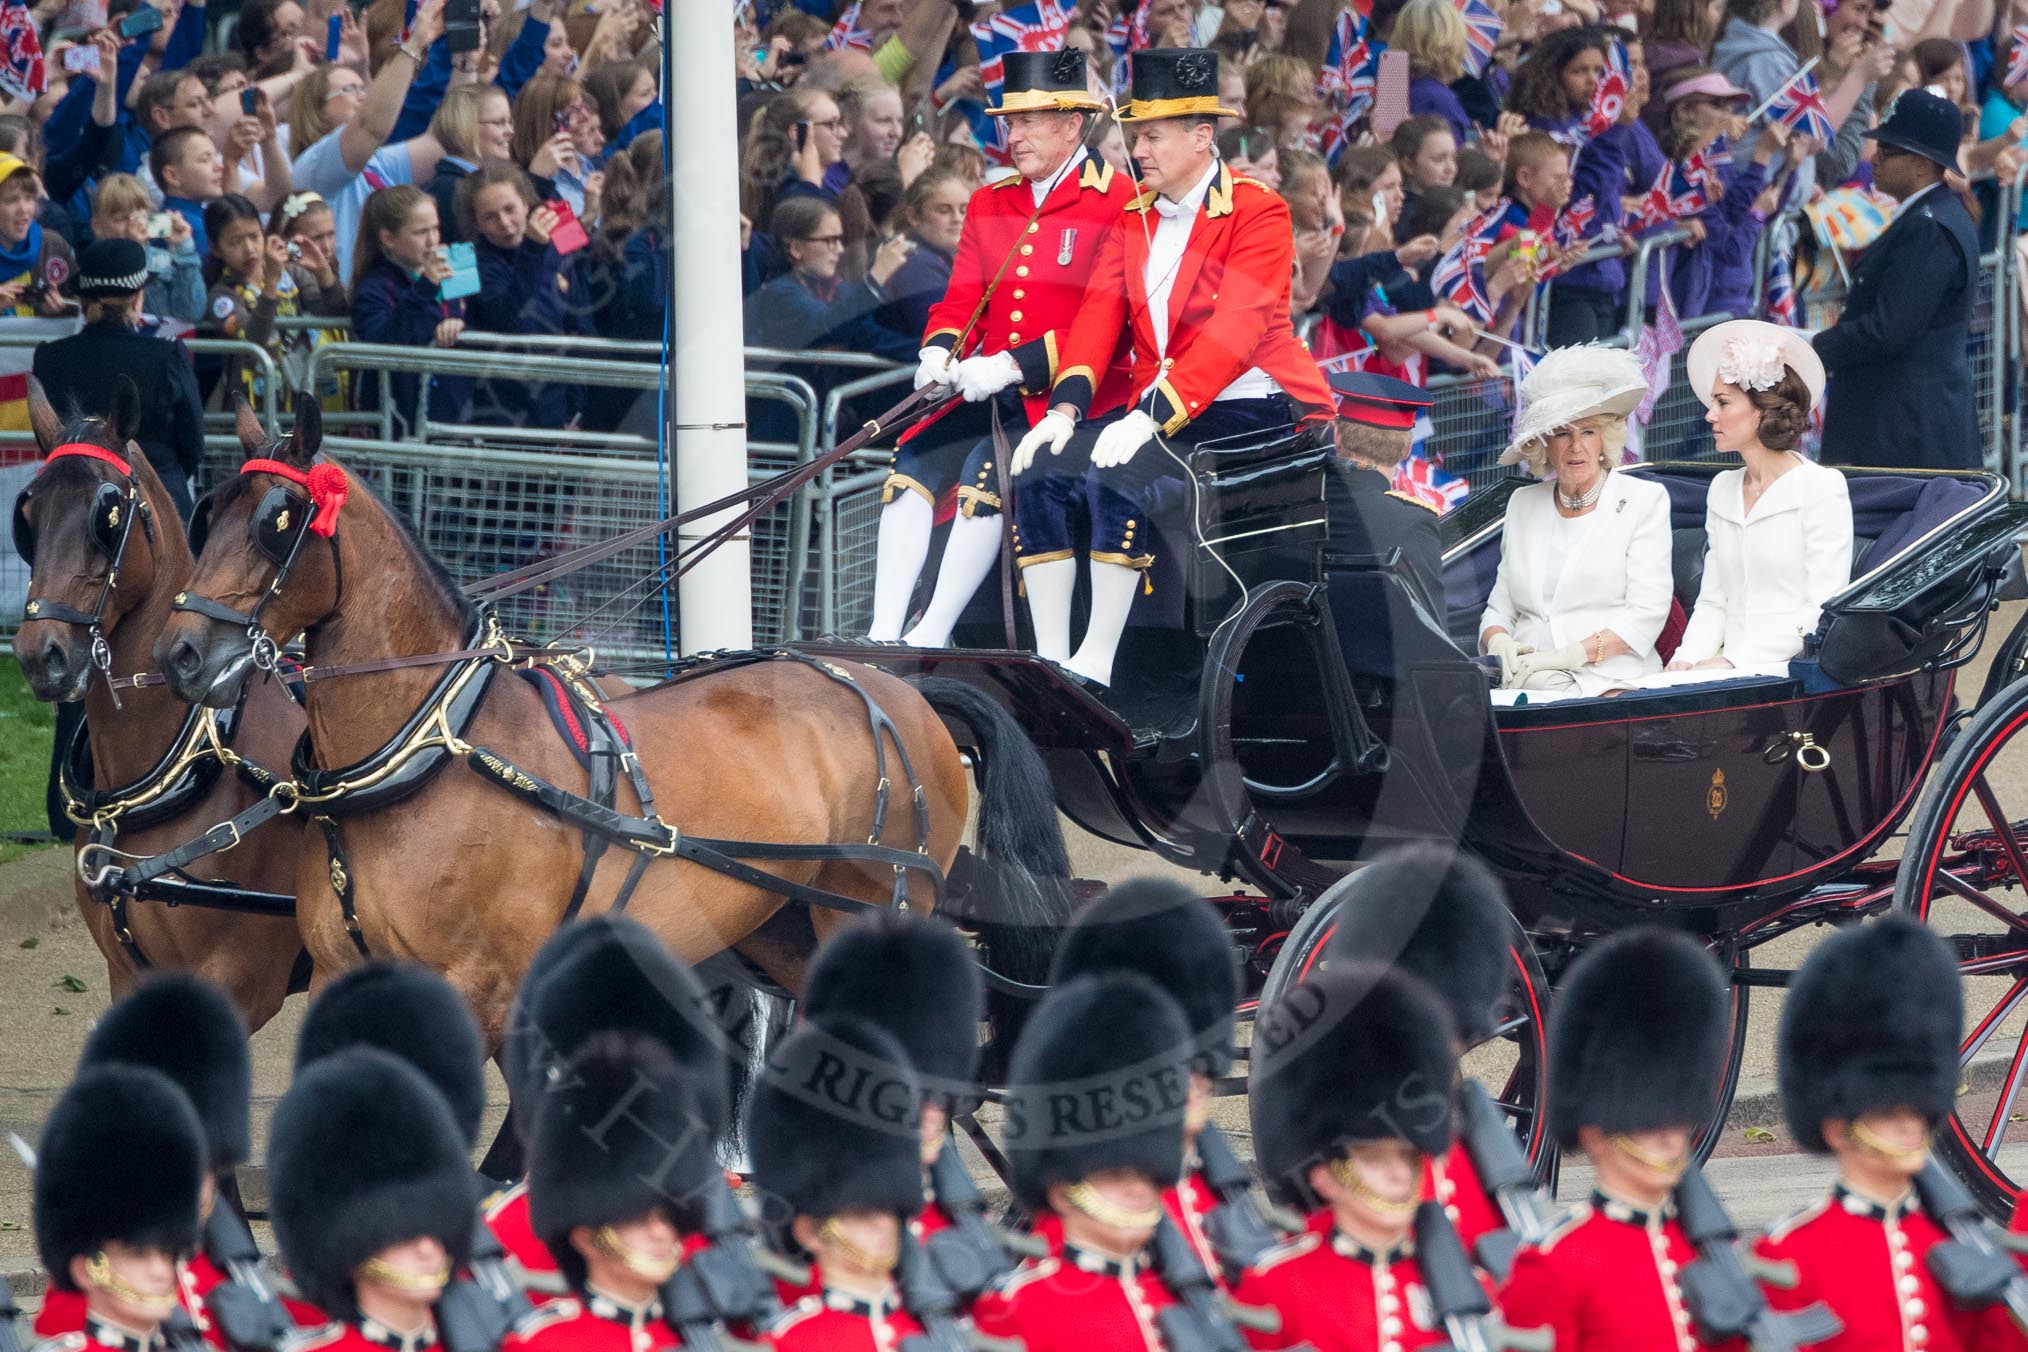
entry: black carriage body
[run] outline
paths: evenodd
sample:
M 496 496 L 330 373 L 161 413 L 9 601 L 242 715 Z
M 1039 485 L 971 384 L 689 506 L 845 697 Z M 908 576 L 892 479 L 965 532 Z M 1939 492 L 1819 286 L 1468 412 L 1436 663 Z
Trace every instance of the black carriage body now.
M 1121 717 L 1149 706 L 1136 680 L 1174 690 L 1175 671 L 1129 672 L 1103 703 L 1030 654 L 818 646 L 899 673 L 958 677 L 1003 700 L 1043 750 L 1063 812 L 1091 833 L 1209 872 L 1239 876 L 1277 898 L 1311 899 L 1361 860 L 1402 839 L 1455 839 L 1481 854 L 1503 874 L 1519 917 L 1533 930 L 1595 931 L 1650 919 L 1710 934 L 1737 927 L 1850 874 L 1897 828 L 1943 743 L 1954 706 L 1954 663 L 1973 649 L 2028 508 L 2009 506 L 1997 476 L 1847 471 L 1855 508 L 1855 583 L 1830 604 L 1818 636 L 1787 677 L 1494 710 L 1484 667 L 1468 656 L 1496 569 L 1508 482 L 1483 491 L 1445 523 L 1446 616 L 1430 616 L 1385 560 L 1327 558 L 1321 579 L 1254 585 L 1245 609 L 1211 634 L 1188 716 Z M 1627 471 L 1658 476 L 1671 492 L 1679 600 L 1692 607 L 1702 566 L 1704 494 L 1719 465 L 1666 464 Z M 1347 704 L 1387 750 L 1384 771 L 1359 765 Z

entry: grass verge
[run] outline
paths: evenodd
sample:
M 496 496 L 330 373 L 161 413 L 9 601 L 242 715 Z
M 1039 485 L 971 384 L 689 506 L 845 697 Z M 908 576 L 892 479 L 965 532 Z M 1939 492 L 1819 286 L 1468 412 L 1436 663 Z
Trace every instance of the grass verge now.
M 47 830 L 45 794 L 54 723 L 54 708 L 35 699 L 30 693 L 17 661 L 10 653 L 0 658 L 0 832 Z M 0 839 L 0 863 L 39 847 Z

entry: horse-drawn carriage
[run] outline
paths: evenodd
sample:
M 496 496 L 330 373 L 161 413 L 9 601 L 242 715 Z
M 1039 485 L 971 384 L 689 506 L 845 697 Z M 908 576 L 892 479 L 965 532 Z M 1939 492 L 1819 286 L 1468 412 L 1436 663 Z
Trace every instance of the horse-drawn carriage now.
M 1317 963 L 1362 861 L 1399 840 L 1457 840 L 1501 873 L 1512 904 L 1513 997 L 1500 1042 L 1467 1063 L 1491 1084 L 1537 1164 L 1554 1161 L 1544 1117 L 1544 1019 L 1557 977 L 1588 939 L 1631 923 L 1661 923 L 1698 934 L 1733 974 L 1732 1060 L 1701 1140 L 1708 1153 L 1737 1085 L 1752 987 L 1783 985 L 1789 973 L 1754 966 L 1753 951 L 1800 928 L 1902 909 L 1941 929 L 1957 948 L 1968 991 L 1967 1090 L 1940 1147 L 1988 1209 L 2005 1209 L 2028 1174 L 2007 1143 L 2028 1061 L 2028 1033 L 2017 1014 L 2028 980 L 2028 749 L 2004 759 L 2028 717 L 2028 620 L 2006 636 L 1979 691 L 1959 688 L 2004 588 L 2020 573 L 2016 540 L 2028 516 L 1992 474 L 1847 471 L 1855 517 L 1854 577 L 1787 675 L 1495 707 L 1487 668 L 1470 656 L 1499 562 L 1505 503 L 1520 479 L 1485 487 L 1444 523 L 1445 614 L 1430 614 L 1389 558 L 1326 557 L 1316 513 L 1287 510 L 1292 476 L 1315 484 L 1299 500 L 1321 501 L 1320 469 L 1293 447 L 1270 445 L 1200 451 L 1196 520 L 1222 523 L 1169 538 L 1209 575 L 1244 583 L 1191 616 L 1196 660 L 1126 661 L 1103 701 L 1029 653 L 807 645 L 904 675 L 950 676 L 989 693 L 1014 713 L 1044 754 L 1062 811 L 1091 834 L 1257 890 L 1219 898 L 1259 999 L 1273 997 Z M 1694 605 L 1704 556 L 1704 502 L 1713 464 L 1654 464 L 1623 471 L 1657 477 L 1670 492 L 1677 601 Z M 1248 530 L 1247 495 L 1259 490 L 1276 505 Z

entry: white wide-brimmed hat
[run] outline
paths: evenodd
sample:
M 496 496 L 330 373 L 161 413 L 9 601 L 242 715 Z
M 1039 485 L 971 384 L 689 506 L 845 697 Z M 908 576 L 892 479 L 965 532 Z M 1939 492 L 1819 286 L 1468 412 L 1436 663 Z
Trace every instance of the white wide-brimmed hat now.
M 1648 395 L 1649 387 L 1636 356 L 1624 349 L 1588 344 L 1555 349 L 1546 354 L 1522 382 L 1518 391 L 1520 409 L 1511 443 L 1498 460 L 1502 465 L 1527 461 L 1528 450 L 1558 429 L 1588 417 L 1603 415 L 1626 416 Z
M 1810 410 L 1822 401 L 1827 376 L 1820 358 L 1800 331 L 1763 321 L 1742 319 L 1720 323 L 1700 334 L 1691 346 L 1686 359 L 1687 376 L 1697 397 L 1709 408 L 1715 383 L 1721 380 L 1749 390 L 1767 390 L 1780 382 L 1785 367 L 1795 373 L 1808 390 Z

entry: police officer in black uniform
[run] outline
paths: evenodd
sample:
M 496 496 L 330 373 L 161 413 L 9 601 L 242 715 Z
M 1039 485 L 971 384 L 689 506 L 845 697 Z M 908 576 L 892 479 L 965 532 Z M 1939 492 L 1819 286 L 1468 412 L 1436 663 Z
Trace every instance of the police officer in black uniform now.
M 1407 452 L 1416 418 L 1433 404 L 1433 397 L 1425 390 L 1398 379 L 1361 372 L 1333 374 L 1328 380 L 1338 399 L 1336 426 L 1337 458 L 1326 477 L 1327 558 L 1384 557 L 1397 550 L 1406 583 L 1440 626 L 1444 618 L 1441 554 L 1435 509 L 1392 488 L 1391 471 Z
M 1877 140 L 1875 186 L 1902 202 L 1892 223 L 1865 252 L 1854 270 L 1849 297 L 1837 324 L 1817 334 L 1813 343 L 1829 374 L 1822 456 L 1827 463 L 1942 469 L 1982 465 L 1968 355 L 1970 317 L 1977 294 L 1978 252 L 1975 227 L 1966 209 L 1944 181 L 1945 172 L 1958 170 L 1957 150 L 1963 131 L 1961 114 L 1948 100 L 1918 88 L 1898 96 L 1883 123 L 1865 135 Z

